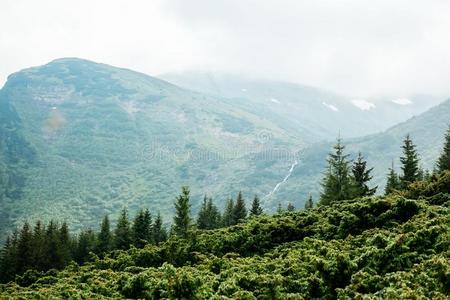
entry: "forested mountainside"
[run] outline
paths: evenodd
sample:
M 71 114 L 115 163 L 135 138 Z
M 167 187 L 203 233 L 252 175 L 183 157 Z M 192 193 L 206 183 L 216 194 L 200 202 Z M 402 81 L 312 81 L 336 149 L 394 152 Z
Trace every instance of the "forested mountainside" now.
M 275 154 L 264 155 L 267 149 L 278 148 L 284 153 L 292 153 L 313 139 L 314 133 L 305 133 L 301 138 L 271 122 L 216 98 L 183 89 L 161 80 L 139 73 L 79 59 L 60 59 L 43 66 L 27 69 L 11 75 L 0 93 L 0 210 L 1 234 L 22 221 L 24 217 L 51 216 L 67 220 L 72 225 L 79 228 L 92 223 L 97 216 L 114 212 L 124 206 L 132 210 L 145 205 L 161 211 L 162 215 L 171 215 L 172 195 L 183 185 L 191 186 L 198 207 L 203 196 L 200 192 L 225 198 L 238 192 L 239 187 L 252 186 L 250 193 L 263 193 L 271 189 L 292 162 Z
M 436 160 L 440 153 L 444 142 L 442 138 L 447 130 L 450 120 L 450 99 L 418 116 L 412 118 L 389 129 L 384 132 L 359 138 L 344 140 L 349 158 L 355 160 L 360 152 L 367 159 L 368 165 L 374 168 L 372 173 L 373 177 L 372 185 L 382 187 L 377 191 L 382 192 L 382 188 L 386 183 L 387 170 L 394 164 L 394 169 L 398 172 L 401 166 L 399 158 L 402 151 L 401 144 L 407 133 L 416 145 L 420 160 L 419 166 L 430 171 L 436 168 Z M 311 192 L 316 200 L 320 189 L 321 177 L 326 165 L 326 158 L 334 142 L 318 143 L 306 148 L 299 157 L 299 163 L 294 169 L 289 179 L 278 190 L 273 201 L 278 202 L 283 199 L 287 199 L 300 208 Z M 298 195 L 296 198 L 291 195 Z
M 226 94 L 230 98 L 190 91 L 156 78 L 128 70 L 74 58 L 56 60 L 46 65 L 24 70 L 11 75 L 0 94 L 0 241 L 14 226 L 42 217 L 66 220 L 74 230 L 96 225 L 95 219 L 105 214 L 113 214 L 125 206 L 133 213 L 145 206 L 170 218 L 173 196 L 182 185 L 191 186 L 194 212 L 199 210 L 204 193 L 213 197 L 221 208 L 241 190 L 247 199 L 258 193 L 265 210 L 274 212 L 280 203 L 285 206 L 290 202 L 301 208 L 311 192 L 317 199 L 318 176 L 323 170 L 323 162 L 331 144 L 313 145 L 324 139 L 335 138 L 340 129 L 343 136 L 358 134 L 352 129 L 366 130 L 367 119 L 355 111 L 355 121 L 343 116 L 322 103 L 330 104 L 335 95 L 309 88 L 301 88 L 281 83 L 272 88 L 289 98 L 289 108 L 275 109 L 272 115 L 267 111 L 281 99 L 273 98 L 267 106 L 257 104 L 255 99 L 261 95 L 272 96 L 262 88 L 260 94 L 249 88 L 248 93 L 255 96 L 248 99 Z M 398 153 L 402 135 L 409 133 L 418 144 L 424 166 L 429 167 L 436 158 L 434 138 L 441 137 L 448 114 L 448 101 L 439 107 L 382 134 L 356 140 L 344 140 L 351 152 L 358 147 L 374 167 L 375 182 L 380 184 L 394 154 Z M 339 99 L 339 107 L 348 107 L 350 114 L 356 107 Z M 291 106 L 295 104 L 306 109 L 297 115 Z M 319 125 L 319 118 L 331 123 Z M 378 151 L 386 145 L 389 151 Z M 300 92 L 298 99 L 293 96 Z
M 364 298 L 372 299 L 447 299 L 450 292 L 450 216 L 449 211 L 450 171 L 435 176 L 428 181 L 411 184 L 408 189 L 383 197 L 369 197 L 350 200 L 335 201 L 331 204 L 294 212 L 281 212 L 273 216 L 263 215 L 253 217 L 240 224 L 222 229 L 210 230 L 190 230 L 183 236 L 176 234 L 160 245 L 148 245 L 143 248 L 132 248 L 126 251 L 113 251 L 102 258 L 92 253 L 88 262 L 81 266 L 73 263 L 60 272 L 53 270 L 45 272 L 29 271 L 8 284 L 0 285 L 0 294 L 6 298 L 93 298 L 98 299 L 121 298 L 144 299 L 334 299 Z

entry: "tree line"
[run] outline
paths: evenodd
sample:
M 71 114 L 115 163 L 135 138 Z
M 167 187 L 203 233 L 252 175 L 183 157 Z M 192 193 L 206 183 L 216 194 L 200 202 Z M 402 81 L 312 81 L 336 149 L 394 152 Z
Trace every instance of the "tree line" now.
M 8 281 L 30 269 L 41 271 L 63 268 L 72 261 L 81 265 L 95 255 L 102 257 L 110 251 L 119 250 L 126 250 L 131 247 L 142 248 L 149 244 L 159 245 L 171 237 L 188 238 L 195 234 L 195 229 L 207 230 L 236 225 L 249 217 L 257 216 L 264 213 L 259 197 L 255 194 L 249 210 L 241 191 L 235 199 L 228 199 L 221 213 L 211 197 L 205 195 L 195 220 L 191 214 L 190 191 L 188 187 L 182 187 L 180 195 L 176 197 L 174 205 L 175 213 L 170 231 L 166 230 L 161 215 L 152 216 L 148 209 L 140 209 L 131 221 L 127 209 L 122 209 L 113 230 L 107 215 L 103 218 L 98 231 L 90 229 L 84 230 L 77 235 L 71 234 L 67 223 L 59 223 L 52 221 L 46 224 L 39 220 L 32 226 L 26 221 L 19 230 L 15 230 L 6 240 L 0 256 L 0 282 Z M 378 187 L 370 187 L 368 182 L 372 179 L 371 172 L 374 168 L 369 168 L 361 152 L 353 163 L 344 151 L 345 147 L 339 138 L 327 160 L 328 164 L 323 181 L 319 205 L 327 205 L 331 202 L 373 195 Z M 389 170 L 385 192 L 387 194 L 407 188 L 411 183 L 422 180 L 427 180 L 434 175 L 419 168 L 419 157 L 416 147 L 408 134 L 402 143 L 403 154 L 400 159 L 402 172 L 398 175 L 392 166 Z M 450 170 L 450 127 L 449 125 L 442 153 L 438 159 L 434 173 Z M 305 209 L 313 208 L 314 204 L 311 194 L 305 204 Z M 292 211 L 296 208 L 290 203 L 285 210 Z M 278 209 L 279 213 L 284 211 L 280 203 Z
M 322 188 L 319 204 L 323 205 L 327 205 L 334 201 L 338 201 L 342 200 L 374 195 L 378 187 L 369 187 L 369 183 L 372 178 L 371 172 L 373 168 L 367 168 L 367 162 L 360 152 L 357 158 L 353 163 L 349 158 L 349 154 L 344 153 L 345 147 L 339 137 L 337 142 L 333 147 L 333 151 L 328 155 L 327 166 L 324 177 L 321 184 Z M 413 142 L 409 134 L 404 138 L 402 148 L 403 155 L 400 157 L 401 169 L 400 175 L 395 171 L 393 161 L 390 169 L 389 167 L 385 189 L 385 195 L 398 191 L 407 189 L 410 184 L 417 181 L 428 180 L 436 174 L 450 169 L 450 125 L 445 135 L 444 145 L 441 153 L 436 163 L 436 168 L 431 172 L 420 167 L 420 161 L 416 146 Z

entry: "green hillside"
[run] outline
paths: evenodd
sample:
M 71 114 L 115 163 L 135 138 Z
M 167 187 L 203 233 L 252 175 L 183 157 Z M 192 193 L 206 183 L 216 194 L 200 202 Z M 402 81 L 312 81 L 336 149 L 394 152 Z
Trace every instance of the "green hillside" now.
M 359 138 L 349 139 L 344 139 L 346 153 L 350 154 L 352 159 L 356 158 L 359 151 L 366 157 L 369 166 L 374 168 L 372 173 L 374 177 L 371 184 L 379 187 L 378 191 L 382 193 L 386 182 L 386 176 L 393 160 L 395 169 L 399 171 L 400 165 L 399 158 L 402 152 L 401 146 L 406 135 L 410 134 L 413 141 L 417 146 L 420 157 L 420 163 L 423 168 L 431 171 L 434 169 L 436 160 L 442 150 L 443 142 L 442 138 L 448 128 L 450 112 L 450 99 L 418 116 L 414 117 L 383 132 Z M 288 201 L 295 203 L 297 207 L 302 207 L 310 192 L 317 199 L 323 171 L 325 170 L 327 156 L 335 142 L 318 143 L 304 149 L 299 156 L 300 162 L 293 171 L 288 181 L 287 180 L 269 200 L 274 203 Z
M 446 172 L 427 183 L 416 184 L 398 195 L 337 201 L 329 205 L 297 212 L 288 212 L 270 216 L 265 215 L 249 219 L 244 223 L 227 228 L 209 231 L 191 231 L 189 239 L 172 238 L 159 246 L 149 245 L 142 249 L 133 248 L 127 251 L 115 251 L 103 259 L 93 256 L 92 261 L 82 266 L 73 264 L 60 272 L 53 270 L 43 273 L 31 271 L 17 278 L 15 283 L 0 285 L 0 296 L 12 299 L 34 298 L 38 299 L 57 298 L 104 299 L 117 298 L 146 299 L 355 299 L 447 299 L 450 292 L 450 222 L 449 201 L 450 173 Z
M 76 229 L 91 224 L 95 217 L 114 212 L 125 205 L 132 210 L 144 206 L 169 217 L 174 195 L 181 185 L 190 185 L 198 202 L 202 197 L 200 191 L 224 200 L 242 188 L 247 196 L 269 191 L 290 166 L 291 159 L 279 160 L 277 155 L 263 155 L 270 149 L 277 147 L 289 153 L 301 147 L 304 142 L 272 122 L 213 97 L 189 91 L 144 74 L 78 59 L 60 59 L 43 66 L 27 69 L 11 75 L 0 93 L 0 222 L 0 234 L 23 220 L 45 216 L 68 220 Z

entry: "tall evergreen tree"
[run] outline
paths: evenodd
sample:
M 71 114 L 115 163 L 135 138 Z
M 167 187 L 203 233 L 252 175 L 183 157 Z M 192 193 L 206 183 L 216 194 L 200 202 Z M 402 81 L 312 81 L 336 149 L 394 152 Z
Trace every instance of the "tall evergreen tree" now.
M 96 239 L 95 233 L 90 229 L 86 229 L 88 230 L 84 230 L 79 234 L 75 249 L 74 250 L 74 257 L 75 261 L 79 264 L 83 264 L 89 260 L 89 253 L 94 251 L 95 247 Z
M 445 136 L 445 140 L 443 148 L 440 156 L 438 159 L 437 163 L 437 167 L 439 172 L 448 171 L 450 171 L 450 125 L 449 125 Z
M 132 242 L 132 237 L 129 220 L 128 219 L 128 213 L 126 209 L 124 208 L 121 212 L 118 220 L 114 234 L 114 240 L 115 248 L 118 249 L 124 250 L 128 249 L 130 245 Z
M 33 257 L 34 265 L 36 270 L 44 271 L 45 269 L 45 263 L 44 259 L 45 255 L 44 250 L 45 252 L 45 227 L 42 222 L 38 220 L 35 225 L 34 227 L 33 234 Z
M 400 188 L 400 183 L 399 178 L 394 168 L 394 163 L 392 160 L 392 165 L 390 169 L 389 167 L 389 172 L 387 176 L 387 180 L 385 188 L 385 194 L 387 195 L 391 193 L 395 190 L 401 189 Z
M 260 203 L 259 197 L 256 194 L 254 197 L 250 211 L 250 215 L 254 216 L 259 215 L 261 215 L 263 212 L 263 210 Z
M 221 218 L 220 213 L 216 206 L 214 204 L 212 198 L 209 198 L 205 195 L 201 208 L 199 212 L 197 221 L 197 225 L 199 229 L 214 229 L 219 227 L 220 226 Z
M 103 254 L 111 250 L 112 244 L 112 235 L 110 229 L 110 223 L 109 219 L 107 215 L 105 215 L 102 221 L 99 234 L 98 233 L 97 241 L 96 252 L 100 254 Z
M 62 268 L 67 265 L 71 259 L 70 238 L 68 225 L 64 221 L 60 228 L 58 234 L 59 235 L 58 248 L 60 260 L 60 264 L 59 268 Z
M 308 199 L 305 203 L 305 209 L 309 209 L 313 208 L 314 205 L 312 195 L 310 194 Z
M 138 248 L 142 248 L 151 241 L 148 240 L 151 238 L 151 216 L 148 210 L 140 210 L 136 215 L 133 224 L 132 228 L 133 238 L 133 244 Z
M 233 223 L 236 224 L 240 222 L 247 217 L 247 212 L 245 204 L 245 200 L 244 200 L 241 192 L 239 192 L 236 201 L 236 203 L 233 210 Z
M 327 158 L 328 166 L 322 184 L 323 190 L 320 197 L 320 204 L 327 205 L 333 201 L 337 201 L 350 198 L 351 194 L 351 184 L 350 169 L 348 155 L 344 153 L 345 146 L 342 143 L 341 139 L 338 137 L 337 143 L 333 146 L 334 152 L 330 153 L 328 159 Z
M 167 240 L 167 233 L 164 227 L 163 226 L 163 221 L 160 213 L 158 212 L 154 223 L 152 229 L 153 233 L 153 237 L 154 241 L 157 245 Z
M 361 153 L 359 153 L 357 159 L 353 164 L 352 169 L 353 179 L 353 183 L 352 198 L 368 196 L 374 195 L 377 189 L 377 186 L 373 188 L 368 188 L 368 183 L 372 178 L 371 173 L 374 168 L 367 168 L 367 161 L 365 161 Z
M 181 237 L 186 238 L 191 225 L 190 208 L 191 208 L 190 201 L 190 192 L 188 187 L 184 186 L 182 189 L 182 193 L 177 198 L 175 203 L 175 207 L 176 213 L 175 211 L 173 230 L 175 234 Z
M 228 199 L 226 205 L 222 218 L 222 225 L 226 227 L 234 225 L 233 215 L 234 209 L 234 203 L 233 199 Z
M 33 260 L 32 262 L 33 256 L 32 231 L 30 226 L 28 222 L 25 222 L 19 234 L 19 237 L 17 245 L 17 265 L 16 270 L 19 274 L 23 273 L 27 270 L 33 265 Z
M 404 143 L 402 147 L 403 151 L 403 155 L 400 159 L 402 165 L 401 168 L 403 173 L 400 178 L 401 188 L 405 188 L 411 183 L 419 179 L 419 160 L 417 152 L 416 147 L 410 138 L 410 135 L 408 134 L 402 143 Z

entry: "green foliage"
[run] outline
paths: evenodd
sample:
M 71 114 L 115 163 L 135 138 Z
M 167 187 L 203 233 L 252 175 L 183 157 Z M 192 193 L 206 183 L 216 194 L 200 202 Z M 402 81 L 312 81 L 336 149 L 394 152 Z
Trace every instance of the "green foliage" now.
M 174 217 L 174 221 L 173 228 L 175 234 L 179 236 L 184 238 L 188 236 L 188 232 L 191 226 L 190 207 L 191 209 L 190 198 L 189 196 L 190 192 L 189 187 L 185 186 L 182 189 L 182 193 L 177 198 L 175 204 L 175 208 L 176 212 Z
M 108 252 L 111 250 L 112 246 L 113 238 L 110 229 L 110 223 L 109 219 L 107 215 L 105 215 L 102 221 L 100 231 L 98 235 L 97 242 L 97 253 L 101 253 L 100 254 Z
M 351 187 L 350 168 L 347 154 L 344 154 L 345 147 L 339 137 L 337 143 L 333 146 L 334 152 L 330 153 L 326 163 L 328 163 L 327 170 L 323 179 L 322 186 L 323 190 L 320 197 L 320 203 L 324 205 L 328 205 L 332 202 L 351 198 Z
M 307 209 L 310 209 L 314 207 L 314 203 L 313 200 L 312 195 L 309 195 L 309 197 L 307 201 L 305 203 L 305 207 L 303 208 Z
M 243 197 L 241 192 L 239 192 L 234 206 L 233 208 L 233 212 L 232 216 L 233 220 L 233 224 L 237 224 L 242 221 L 247 217 L 247 211 L 244 198 Z
M 126 209 L 124 208 L 121 212 L 117 222 L 114 239 L 115 247 L 117 249 L 128 249 L 130 245 L 132 242 L 132 235 L 130 225 L 128 218 L 128 213 Z
M 431 185 L 429 197 L 421 195 L 416 199 L 407 199 L 400 196 L 372 197 L 334 202 L 329 205 L 296 212 L 287 212 L 271 216 L 263 215 L 248 219 L 235 226 L 207 231 L 195 231 L 187 240 L 174 236 L 158 246 L 148 245 L 141 249 L 133 247 L 126 251 L 115 251 L 103 258 L 96 258 L 82 266 L 70 265 L 62 271 L 42 273 L 28 272 L 17 278 L 16 282 L 0 286 L 0 297 L 24 297 L 31 295 L 43 298 L 64 298 L 71 297 L 105 299 L 118 298 L 167 299 L 217 299 L 221 298 L 260 299 L 283 299 L 386 298 L 422 298 L 445 299 L 449 292 L 450 269 L 449 236 L 450 232 L 449 195 L 444 192 L 447 187 L 444 183 L 449 181 L 450 173 L 442 173 Z M 438 193 L 431 195 L 432 190 Z
M 400 178 L 400 182 L 402 187 L 406 189 L 407 185 L 418 180 L 419 178 L 419 161 L 418 154 L 416 150 L 416 146 L 413 143 L 411 139 L 409 133 L 404 140 L 404 143 L 402 147 L 403 151 L 403 155 L 400 159 L 401 163 L 401 168 L 403 173 Z
M 352 178 L 353 180 L 352 197 L 358 197 L 371 196 L 376 193 L 377 187 L 369 188 L 367 184 L 372 178 L 371 173 L 373 170 L 373 168 L 367 168 L 367 161 L 365 161 L 361 153 L 358 153 L 357 160 L 353 164 L 351 169 L 353 176 Z
M 198 214 L 197 223 L 197 228 L 202 229 L 212 229 L 219 228 L 221 225 L 221 216 L 219 211 L 217 207 L 213 202 L 212 198 L 207 198 L 205 194 L 205 196 L 202 205 Z
M 261 204 L 258 196 L 256 195 L 255 194 L 253 201 L 252 200 L 252 205 L 250 211 L 250 215 L 253 216 L 261 215 L 263 212 L 263 207 L 262 209 Z
M 450 171 L 450 125 L 449 125 L 446 133 L 445 138 L 444 144 L 440 157 L 438 158 L 437 165 L 439 171 L 442 172 L 446 171 Z
M 398 176 L 394 169 L 394 164 L 392 161 L 392 165 L 387 176 L 387 180 L 385 188 L 385 195 L 387 195 L 397 190 L 401 189 L 399 177 Z

